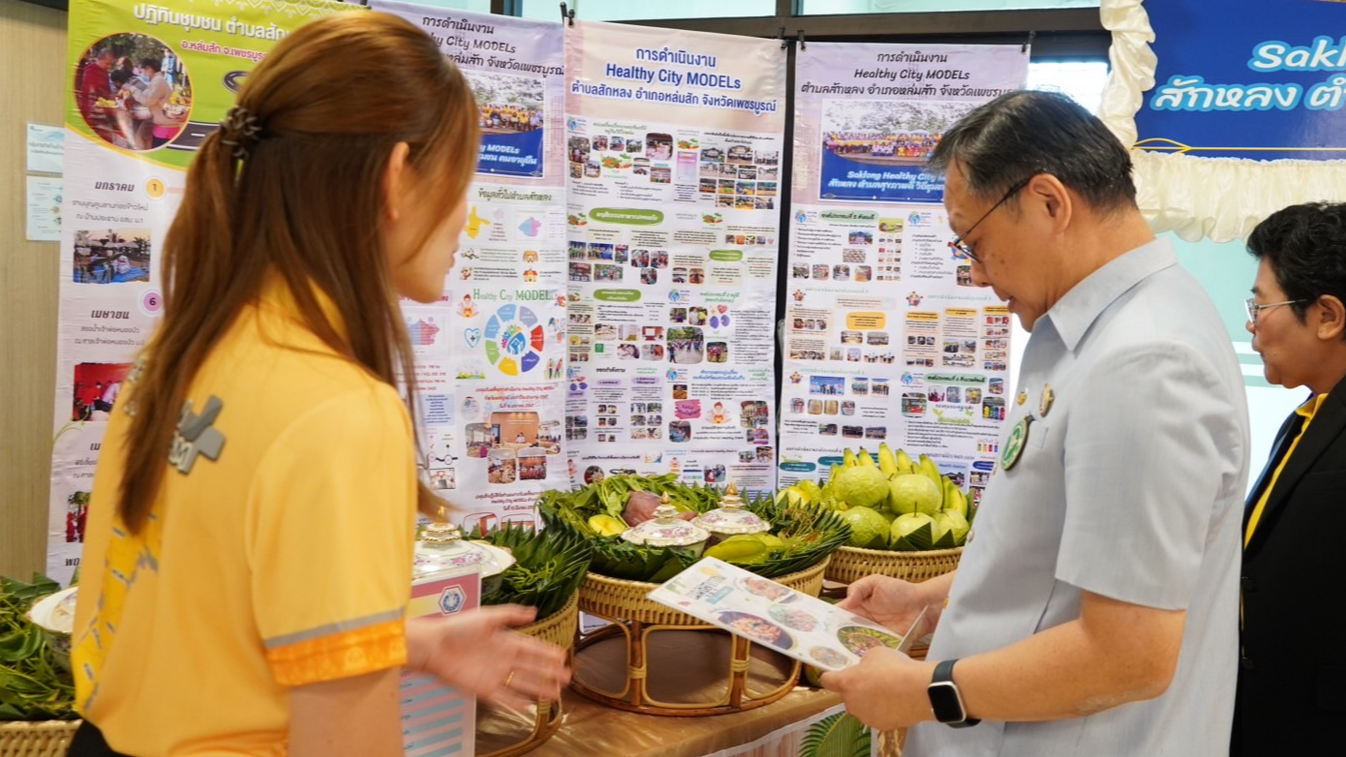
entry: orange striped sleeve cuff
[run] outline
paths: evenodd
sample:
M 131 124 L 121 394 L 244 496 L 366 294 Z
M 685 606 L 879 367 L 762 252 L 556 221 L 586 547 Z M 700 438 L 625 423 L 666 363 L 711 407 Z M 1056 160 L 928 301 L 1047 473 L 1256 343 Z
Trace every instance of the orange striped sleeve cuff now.
M 296 686 L 351 677 L 404 665 L 407 659 L 407 651 L 404 619 L 398 619 L 268 649 L 266 655 L 273 675 L 278 683 L 284 686 Z

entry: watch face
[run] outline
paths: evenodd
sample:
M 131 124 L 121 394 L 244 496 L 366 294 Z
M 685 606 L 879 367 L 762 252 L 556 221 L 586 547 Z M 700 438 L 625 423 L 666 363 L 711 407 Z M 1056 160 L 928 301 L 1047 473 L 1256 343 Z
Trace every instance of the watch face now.
M 928 687 L 928 693 L 934 715 L 939 722 L 943 723 L 962 722 L 965 718 L 965 712 L 961 697 L 955 684 L 951 682 L 933 682 Z

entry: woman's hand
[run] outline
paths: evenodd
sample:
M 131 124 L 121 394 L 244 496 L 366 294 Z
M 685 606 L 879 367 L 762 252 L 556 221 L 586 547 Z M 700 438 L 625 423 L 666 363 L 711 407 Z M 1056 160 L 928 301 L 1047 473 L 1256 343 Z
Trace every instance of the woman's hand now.
M 463 692 L 486 702 L 522 711 L 540 699 L 558 700 L 563 686 L 570 680 L 565 650 L 511 630 L 529 623 L 535 618 L 535 609 L 514 604 L 481 608 L 446 618 L 419 618 L 408 621 L 408 670 L 434 675 Z

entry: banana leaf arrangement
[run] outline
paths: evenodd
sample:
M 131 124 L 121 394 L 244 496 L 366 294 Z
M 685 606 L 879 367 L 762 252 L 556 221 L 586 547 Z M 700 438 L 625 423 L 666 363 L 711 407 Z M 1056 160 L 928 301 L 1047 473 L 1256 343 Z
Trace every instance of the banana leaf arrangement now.
M 35 576 L 31 584 L 0 576 L 0 720 L 65 720 L 79 718 L 73 708 L 74 691 L 71 674 L 57 665 L 42 630 L 27 619 L 25 613 L 37 600 L 62 588 L 57 582 L 42 576 Z
M 697 561 L 700 556 L 686 549 L 670 547 L 658 548 L 632 544 L 615 535 L 605 535 L 590 524 L 595 515 L 621 519 L 633 491 L 667 497 L 680 511 L 702 513 L 718 508 L 723 491 L 711 486 L 689 485 L 678 480 L 677 474 L 671 472 L 655 476 L 617 475 L 571 491 L 549 490 L 541 495 L 537 506 L 549 530 L 568 531 L 580 536 L 593 547 L 592 571 L 611 578 L 661 583 Z M 721 556 L 727 560 L 765 577 L 774 578 L 809 568 L 846 543 L 851 530 L 837 513 L 766 496 L 746 498 L 745 507 L 772 524 L 771 534 L 777 537 L 772 544 L 741 557 Z
M 487 532 L 484 539 L 495 546 L 510 550 L 517 561 L 503 572 L 493 588 L 482 595 L 482 605 L 496 605 L 510 603 L 536 607 L 538 620 L 545 619 L 561 609 L 577 590 L 589 567 L 592 550 L 590 542 L 578 534 L 564 529 L 548 529 L 540 531 L 517 525 L 506 525 Z

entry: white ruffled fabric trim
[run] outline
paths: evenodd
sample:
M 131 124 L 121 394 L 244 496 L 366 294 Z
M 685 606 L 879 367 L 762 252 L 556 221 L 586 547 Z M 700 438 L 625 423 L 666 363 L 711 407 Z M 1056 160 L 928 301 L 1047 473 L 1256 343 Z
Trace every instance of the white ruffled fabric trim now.
M 1244 238 L 1258 222 L 1277 210 L 1292 204 L 1346 197 L 1346 161 L 1316 161 L 1294 160 L 1259 161 L 1235 158 L 1209 158 L 1132 149 L 1140 207 L 1155 232 L 1173 231 L 1186 241 L 1198 241 L 1204 236 L 1221 243 Z M 1100 0 L 1101 23 L 1114 34 L 1110 52 L 1111 70 L 1099 115 L 1124 144 L 1133 145 L 1138 137 L 1135 116 L 1144 102 L 1143 94 L 1154 87 L 1157 58 L 1148 45 L 1156 38 L 1141 0 Z

